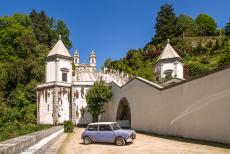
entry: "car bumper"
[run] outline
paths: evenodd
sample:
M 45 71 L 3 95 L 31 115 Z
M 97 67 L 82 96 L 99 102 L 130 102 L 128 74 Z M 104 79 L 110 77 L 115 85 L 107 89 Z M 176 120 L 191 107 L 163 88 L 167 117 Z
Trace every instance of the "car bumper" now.
M 126 139 L 126 142 L 130 142 L 134 141 L 130 138 Z

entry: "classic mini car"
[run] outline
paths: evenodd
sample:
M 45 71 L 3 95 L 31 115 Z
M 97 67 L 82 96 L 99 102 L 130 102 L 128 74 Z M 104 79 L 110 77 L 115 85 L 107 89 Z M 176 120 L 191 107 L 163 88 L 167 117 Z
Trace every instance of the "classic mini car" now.
M 120 146 L 124 145 L 128 142 L 132 142 L 136 137 L 136 132 L 133 130 L 121 129 L 118 123 L 114 122 L 96 122 L 98 123 L 93 123 L 89 124 L 82 134 L 81 137 L 83 141 L 84 144 L 89 144 L 93 142 L 104 142 L 115 143 L 115 144 Z

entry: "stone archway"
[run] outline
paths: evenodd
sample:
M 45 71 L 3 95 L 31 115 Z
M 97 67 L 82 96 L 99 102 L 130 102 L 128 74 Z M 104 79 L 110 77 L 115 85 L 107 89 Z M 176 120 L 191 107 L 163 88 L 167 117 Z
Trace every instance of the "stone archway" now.
M 121 127 L 126 128 L 131 128 L 131 112 L 130 107 L 128 101 L 124 96 L 122 99 L 121 97 L 119 104 L 118 103 L 117 113 L 116 120 L 120 125 Z

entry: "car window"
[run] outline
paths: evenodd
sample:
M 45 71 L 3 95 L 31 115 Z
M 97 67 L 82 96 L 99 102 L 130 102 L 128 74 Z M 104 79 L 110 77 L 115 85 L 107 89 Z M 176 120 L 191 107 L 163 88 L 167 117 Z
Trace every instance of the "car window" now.
M 109 126 L 111 125 L 99 125 L 99 130 L 102 131 L 112 131 L 111 127 Z
M 117 130 L 121 129 L 118 123 L 115 123 L 111 125 L 113 129 L 113 130 Z
M 87 130 L 90 131 L 97 131 L 98 129 L 98 125 L 89 125 Z

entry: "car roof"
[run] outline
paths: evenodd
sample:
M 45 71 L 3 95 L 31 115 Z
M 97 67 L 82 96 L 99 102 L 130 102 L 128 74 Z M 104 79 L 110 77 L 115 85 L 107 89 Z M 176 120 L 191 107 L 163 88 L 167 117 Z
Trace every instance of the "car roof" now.
M 96 123 L 91 123 L 88 125 L 98 125 L 109 124 L 113 124 L 117 122 L 94 122 Z

